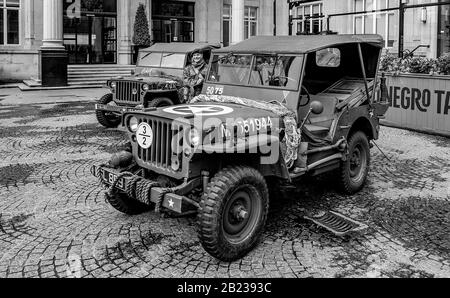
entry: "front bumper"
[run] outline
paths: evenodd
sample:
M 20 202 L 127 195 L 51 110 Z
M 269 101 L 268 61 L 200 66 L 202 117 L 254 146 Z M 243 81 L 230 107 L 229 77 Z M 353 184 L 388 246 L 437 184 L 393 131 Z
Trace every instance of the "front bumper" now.
M 177 213 L 184 213 L 193 210 L 193 207 L 198 208 L 198 203 L 180 194 L 181 193 L 187 193 L 197 186 L 200 181 L 196 179 L 189 182 L 186 182 L 177 187 L 171 188 L 171 192 L 167 192 L 165 188 L 161 187 L 152 187 L 150 197 L 147 202 L 141 202 L 147 204 L 148 202 L 157 203 L 159 202 L 161 196 L 164 196 L 160 202 L 160 206 Z M 120 171 L 102 166 L 92 166 L 92 172 L 96 175 L 98 175 L 105 184 L 111 186 L 120 174 Z M 125 192 L 128 185 L 133 178 L 134 177 L 122 177 L 117 183 L 115 188 L 121 192 Z M 153 182 L 147 179 L 146 178 L 147 182 Z M 131 198 L 134 199 L 138 198 Z
M 99 104 L 95 104 L 95 110 L 98 110 L 112 112 L 120 113 L 131 112 L 138 112 L 142 110 L 143 109 L 137 108 L 126 107 L 120 106 L 115 106 Z

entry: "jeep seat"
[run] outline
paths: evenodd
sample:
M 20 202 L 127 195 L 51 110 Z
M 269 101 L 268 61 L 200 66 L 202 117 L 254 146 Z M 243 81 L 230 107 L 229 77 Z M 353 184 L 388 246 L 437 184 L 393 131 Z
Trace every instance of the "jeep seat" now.
M 322 103 L 324 108 L 323 112 L 317 115 L 311 113 L 309 120 L 305 125 L 305 128 L 309 130 L 311 133 L 320 135 L 328 133 L 334 119 L 335 111 L 338 100 L 335 96 L 327 94 L 318 94 L 316 95 L 311 95 L 311 101 L 318 101 Z M 308 105 L 299 109 L 299 119 L 301 122 L 305 118 L 310 107 Z

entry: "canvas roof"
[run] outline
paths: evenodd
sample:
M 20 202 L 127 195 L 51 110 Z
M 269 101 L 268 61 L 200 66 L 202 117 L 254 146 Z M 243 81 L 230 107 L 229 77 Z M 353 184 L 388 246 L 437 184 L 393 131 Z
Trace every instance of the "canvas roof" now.
M 384 44 L 383 39 L 380 35 L 352 35 L 348 34 L 342 35 L 335 35 L 310 35 L 288 36 L 257 36 L 233 45 L 214 51 L 217 52 L 258 53 L 283 53 L 302 54 L 316 51 L 322 49 L 344 44 L 357 43 L 365 43 L 382 48 Z
M 217 44 L 201 43 L 190 43 L 174 42 L 172 43 L 156 43 L 150 47 L 148 48 L 143 49 L 140 51 L 149 52 L 161 52 L 184 53 L 189 53 L 195 51 L 193 50 L 202 49 L 212 48 L 221 46 Z

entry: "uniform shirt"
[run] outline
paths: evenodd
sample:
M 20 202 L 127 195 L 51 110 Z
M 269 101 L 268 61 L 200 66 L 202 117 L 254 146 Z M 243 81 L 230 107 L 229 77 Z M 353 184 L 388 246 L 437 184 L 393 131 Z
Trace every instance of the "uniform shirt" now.
M 191 64 L 185 67 L 183 74 L 183 81 L 185 84 L 195 88 L 196 87 L 197 87 L 203 83 L 206 77 L 207 73 L 207 64 L 204 62 L 197 66 L 197 67 Z

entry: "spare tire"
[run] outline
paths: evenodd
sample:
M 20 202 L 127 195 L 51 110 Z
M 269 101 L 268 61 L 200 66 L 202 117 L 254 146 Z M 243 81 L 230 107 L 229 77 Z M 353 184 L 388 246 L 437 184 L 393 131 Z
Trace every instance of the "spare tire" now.
M 99 123 L 105 127 L 110 128 L 117 128 L 121 121 L 121 116 L 115 113 L 102 110 L 96 110 L 96 117 Z M 98 104 L 107 105 L 114 103 L 113 98 L 113 94 L 110 93 L 105 95 L 98 100 Z

